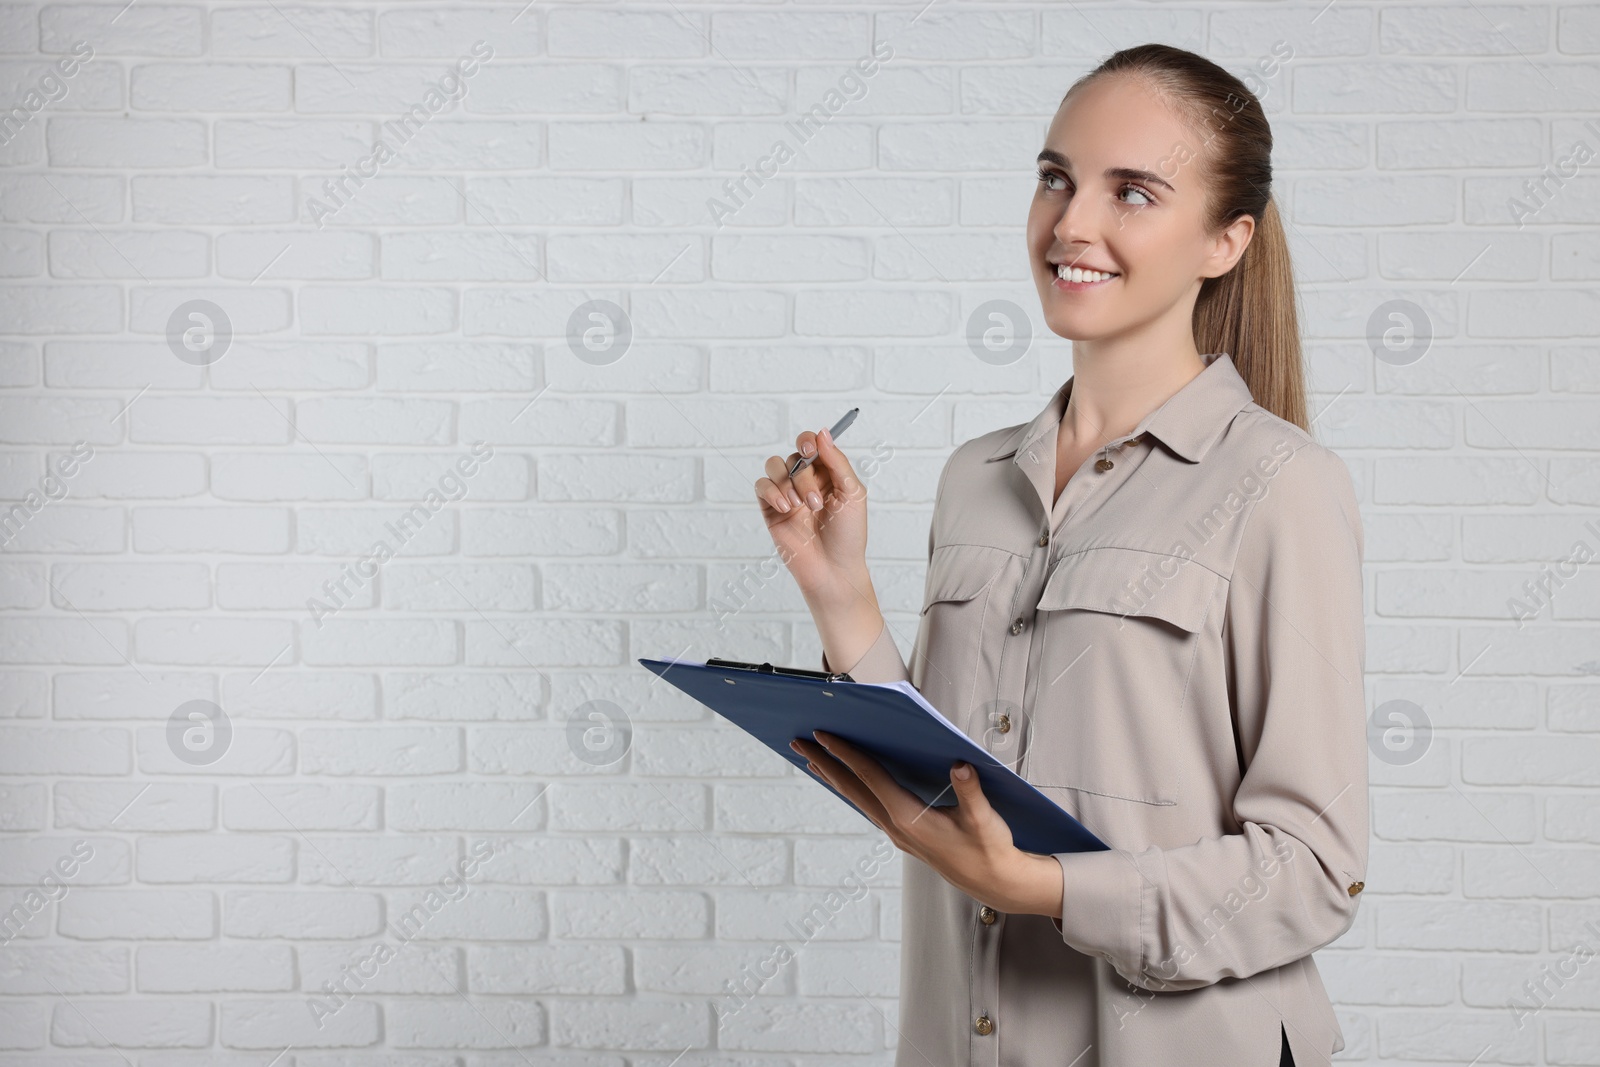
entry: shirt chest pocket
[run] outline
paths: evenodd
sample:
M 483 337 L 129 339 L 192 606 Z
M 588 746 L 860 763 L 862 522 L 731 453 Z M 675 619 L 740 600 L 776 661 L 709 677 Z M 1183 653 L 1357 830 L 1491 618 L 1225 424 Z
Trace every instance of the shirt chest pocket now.
M 1021 568 L 1018 558 L 1007 550 L 976 544 L 936 545 L 929 562 L 924 601 L 911 670 L 913 683 L 930 703 L 949 719 L 972 735 L 979 694 L 992 688 L 996 669 L 994 641 L 984 638 L 1009 609 L 1017 578 L 1007 568 Z
M 1115 798 L 1162 805 L 1176 804 L 1181 794 L 1180 753 L 1173 751 L 1193 735 L 1186 702 L 1200 641 L 1214 628 L 1227 582 L 1214 572 L 1180 557 L 1106 546 L 1064 556 L 1050 576 L 1037 604 L 1039 671 L 1024 775 L 1037 786 L 1076 789 Z

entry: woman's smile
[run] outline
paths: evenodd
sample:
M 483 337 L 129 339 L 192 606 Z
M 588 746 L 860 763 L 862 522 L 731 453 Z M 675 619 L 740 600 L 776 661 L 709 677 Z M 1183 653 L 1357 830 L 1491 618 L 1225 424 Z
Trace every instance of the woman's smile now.
M 1107 274 L 1095 271 L 1083 271 L 1073 268 L 1052 266 L 1054 270 L 1053 286 L 1060 291 L 1071 292 L 1081 292 L 1101 288 L 1121 278 L 1121 274 Z

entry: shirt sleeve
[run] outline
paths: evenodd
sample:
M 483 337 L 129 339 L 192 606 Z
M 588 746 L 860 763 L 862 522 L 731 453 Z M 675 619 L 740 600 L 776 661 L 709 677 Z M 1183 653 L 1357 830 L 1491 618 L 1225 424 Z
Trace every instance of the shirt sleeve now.
M 1069 946 L 1106 959 L 1130 984 L 1157 991 L 1190 989 L 1271 969 L 1308 955 L 1342 935 L 1353 925 L 1368 859 L 1368 759 L 1364 688 L 1363 533 L 1355 493 L 1344 461 L 1322 446 L 1309 442 L 1280 467 L 1246 521 L 1228 593 L 1222 638 L 1239 748 L 1246 766 L 1232 806 L 1240 833 L 1201 839 L 1181 847 L 1057 854 L 1063 873 L 1062 919 L 1054 921 Z
M 848 673 L 856 682 L 881 683 L 912 680 L 903 657 L 894 641 L 886 620 L 876 640 L 856 663 L 841 673 Z M 822 656 L 822 670 L 833 671 L 824 652 Z

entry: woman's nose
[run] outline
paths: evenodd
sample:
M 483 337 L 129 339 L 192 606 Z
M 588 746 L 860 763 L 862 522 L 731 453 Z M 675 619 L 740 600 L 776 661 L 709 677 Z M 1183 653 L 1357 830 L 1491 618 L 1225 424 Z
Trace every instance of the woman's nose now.
M 1061 215 L 1053 231 L 1060 244 L 1072 250 L 1074 254 L 1093 245 L 1098 238 L 1096 227 L 1101 220 L 1094 220 L 1089 202 L 1081 196 L 1075 196 L 1064 200 Z

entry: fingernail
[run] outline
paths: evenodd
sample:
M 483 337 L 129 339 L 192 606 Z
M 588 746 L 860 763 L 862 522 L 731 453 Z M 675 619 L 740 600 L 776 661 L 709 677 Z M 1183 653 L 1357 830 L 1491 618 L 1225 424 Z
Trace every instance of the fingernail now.
M 791 506 L 789 501 L 780 495 L 777 504 L 780 511 L 784 513 L 787 513 L 791 511 Z
M 788 490 L 788 495 L 790 499 L 795 507 L 801 507 L 805 506 L 797 491 L 792 486 Z
M 813 511 L 820 511 L 823 506 L 822 500 L 817 492 L 813 491 L 808 494 L 808 500 Z
M 800 750 L 798 739 L 790 742 L 789 747 L 798 753 Z
M 801 447 L 802 454 L 807 457 L 814 455 L 816 451 L 816 445 L 812 442 L 804 442 Z
M 827 428 L 825 428 L 820 431 L 820 436 L 826 440 L 830 444 L 832 444 L 831 431 Z

